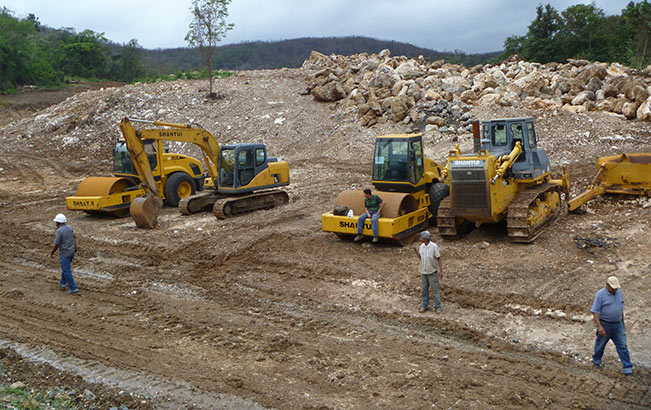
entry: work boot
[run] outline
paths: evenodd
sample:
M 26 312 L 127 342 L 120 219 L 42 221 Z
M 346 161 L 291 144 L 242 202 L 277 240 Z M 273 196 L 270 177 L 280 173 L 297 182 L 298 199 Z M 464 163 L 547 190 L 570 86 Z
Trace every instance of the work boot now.
M 427 307 L 425 307 L 421 306 L 419 310 L 420 313 L 423 313 L 427 311 Z
M 373 243 L 377 243 L 379 240 L 380 239 L 376 236 L 374 237 L 373 237 L 372 241 Z
M 78 296 L 79 294 L 79 292 L 76 288 L 75 290 L 71 290 L 67 291 L 67 294 Z
M 442 313 L 442 309 L 441 308 L 437 308 L 436 307 L 435 312 L 438 314 Z
M 363 239 L 363 235 L 357 235 L 354 239 L 355 242 L 358 242 L 362 240 Z

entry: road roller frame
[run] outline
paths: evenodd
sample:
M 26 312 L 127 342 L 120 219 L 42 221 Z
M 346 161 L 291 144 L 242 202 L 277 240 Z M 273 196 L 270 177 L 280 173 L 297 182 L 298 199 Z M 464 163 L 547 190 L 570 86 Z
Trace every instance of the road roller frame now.
M 375 193 L 385 202 L 381 216 L 378 221 L 378 237 L 404 245 L 410 243 L 418 232 L 425 229 L 435 220 L 439 202 L 448 195 L 448 187 L 442 182 L 441 167 L 438 163 L 423 156 L 422 134 L 381 135 L 376 138 L 373 162 L 372 182 L 376 189 Z M 335 209 L 353 210 L 353 218 L 346 215 L 338 215 L 333 211 L 322 214 L 322 231 L 333 232 L 343 239 L 351 238 L 357 234 L 357 222 L 360 215 L 365 212 L 363 191 L 359 190 L 349 190 L 341 193 L 335 200 Z M 362 231 L 362 235 L 372 237 L 371 222 L 368 218 Z

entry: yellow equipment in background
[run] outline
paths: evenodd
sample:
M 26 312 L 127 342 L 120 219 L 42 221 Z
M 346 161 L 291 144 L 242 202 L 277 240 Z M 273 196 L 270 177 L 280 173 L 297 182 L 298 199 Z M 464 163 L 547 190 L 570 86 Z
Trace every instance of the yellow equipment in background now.
M 220 146 L 212 134 L 200 127 L 194 127 L 189 124 L 178 124 L 155 121 L 131 120 L 124 118 L 120 125 L 130 156 L 139 176 L 145 195 L 136 198 L 131 202 L 130 211 L 137 227 L 155 229 L 162 204 L 160 193 L 164 187 L 152 174 L 149 159 L 145 151 L 144 140 L 170 140 L 195 144 L 202 150 L 213 186 L 217 187 L 213 192 L 187 196 L 179 204 L 182 213 L 193 213 L 205 210 L 209 205 L 217 218 L 224 218 L 255 210 L 271 208 L 288 202 L 287 192 L 271 189 L 289 184 L 289 163 L 268 157 L 264 144 L 239 144 Z M 147 123 L 166 128 L 136 130 L 130 121 Z
M 422 134 L 380 136 L 376 138 L 373 165 L 373 184 L 377 190 L 374 194 L 378 195 L 385 203 L 378 225 L 378 236 L 405 244 L 410 243 L 418 232 L 428 227 L 430 222 L 435 222 L 439 202 L 448 195 L 448 187 L 442 181 L 441 166 L 434 161 L 423 157 Z M 357 232 L 357 218 L 365 211 L 363 190 L 349 190 L 341 193 L 335 200 L 335 210 L 322 215 L 322 231 L 333 232 L 343 239 L 352 238 Z M 362 231 L 364 236 L 372 236 L 371 223 L 368 219 Z M 347 215 L 348 210 L 352 210 L 354 215 L 351 219 Z
M 117 216 L 128 216 L 131 202 L 134 198 L 145 195 L 145 190 L 139 186 L 140 178 L 131 159 L 125 138 L 118 139 L 113 149 L 114 159 L 114 177 L 89 177 L 83 180 L 78 187 L 75 195 L 66 198 L 67 209 L 82 211 L 91 214 L 107 214 Z M 168 152 L 163 148 L 163 139 L 151 139 L 143 141 L 142 145 L 147 156 L 148 166 L 160 189 L 158 191 L 163 199 L 171 206 L 177 206 L 180 200 L 187 197 L 202 189 L 204 182 L 204 175 L 200 161 L 190 156 Z
M 569 211 L 574 211 L 589 200 L 605 193 L 610 193 L 636 195 L 644 195 L 651 196 L 651 153 L 633 153 L 629 154 L 622 154 L 611 156 L 601 157 L 597 159 L 597 171 L 590 185 L 586 191 L 568 202 Z
M 538 148 L 533 117 L 481 121 L 481 134 L 479 122 L 473 122 L 474 153 L 462 155 L 458 144 L 450 153 L 444 173 L 450 186 L 450 196 L 441 203 L 438 214 L 438 232 L 445 238 L 457 238 L 468 230 L 485 223 L 494 223 L 506 219 L 509 239 L 515 242 L 531 243 L 548 224 L 560 215 L 562 195 L 568 196 L 570 183 L 565 166 L 560 180 L 551 179 L 550 163 L 544 150 Z

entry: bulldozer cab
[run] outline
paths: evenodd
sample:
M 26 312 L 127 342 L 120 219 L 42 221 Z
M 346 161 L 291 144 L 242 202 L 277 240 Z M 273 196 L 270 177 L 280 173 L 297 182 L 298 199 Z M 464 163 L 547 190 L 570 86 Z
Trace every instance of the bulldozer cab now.
M 373 184 L 379 191 L 386 191 L 410 193 L 421 189 L 424 185 L 422 179 L 424 172 L 424 160 L 422 142 L 422 136 L 418 134 L 381 136 L 376 139 L 373 163 Z
M 120 138 L 116 140 L 116 144 L 113 149 L 114 159 L 114 174 L 117 176 L 127 176 L 138 179 L 137 172 L 129 154 L 125 140 Z M 143 143 L 152 172 L 156 174 L 156 169 L 158 165 L 158 154 L 162 149 L 162 145 L 160 140 L 145 140 Z
M 526 117 L 522 118 L 502 119 L 482 121 L 482 133 L 479 144 L 475 144 L 475 153 L 479 150 L 486 150 L 492 155 L 498 157 L 509 154 L 519 141 L 523 152 L 517 159 L 509 171 L 515 178 L 524 180 L 536 178 L 550 171 L 550 163 L 545 151 L 537 147 L 537 143 L 533 117 Z
M 243 188 L 250 184 L 254 177 L 267 167 L 269 161 L 274 159 L 267 158 L 266 149 L 265 145 L 261 144 L 234 144 L 232 145 L 225 145 L 221 147 L 218 166 L 219 172 L 219 178 L 218 183 L 219 187 L 230 188 Z

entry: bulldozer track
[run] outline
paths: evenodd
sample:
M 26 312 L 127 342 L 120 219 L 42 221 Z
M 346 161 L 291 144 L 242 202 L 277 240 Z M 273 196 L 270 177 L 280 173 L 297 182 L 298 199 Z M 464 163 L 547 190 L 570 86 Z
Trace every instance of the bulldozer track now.
M 219 219 L 224 219 L 260 209 L 268 209 L 288 203 L 289 199 L 288 194 L 283 191 L 271 191 L 236 197 L 223 198 L 216 201 L 213 206 L 213 214 Z
M 524 243 L 529 243 L 535 240 L 549 224 L 557 218 L 560 214 L 562 202 L 559 202 L 558 206 L 547 216 L 543 222 L 532 227 L 528 225 L 527 218 L 530 206 L 535 199 L 540 198 L 545 194 L 554 191 L 560 193 L 560 186 L 548 183 L 544 183 L 521 191 L 508 207 L 507 220 L 507 227 L 509 239 L 513 242 Z

